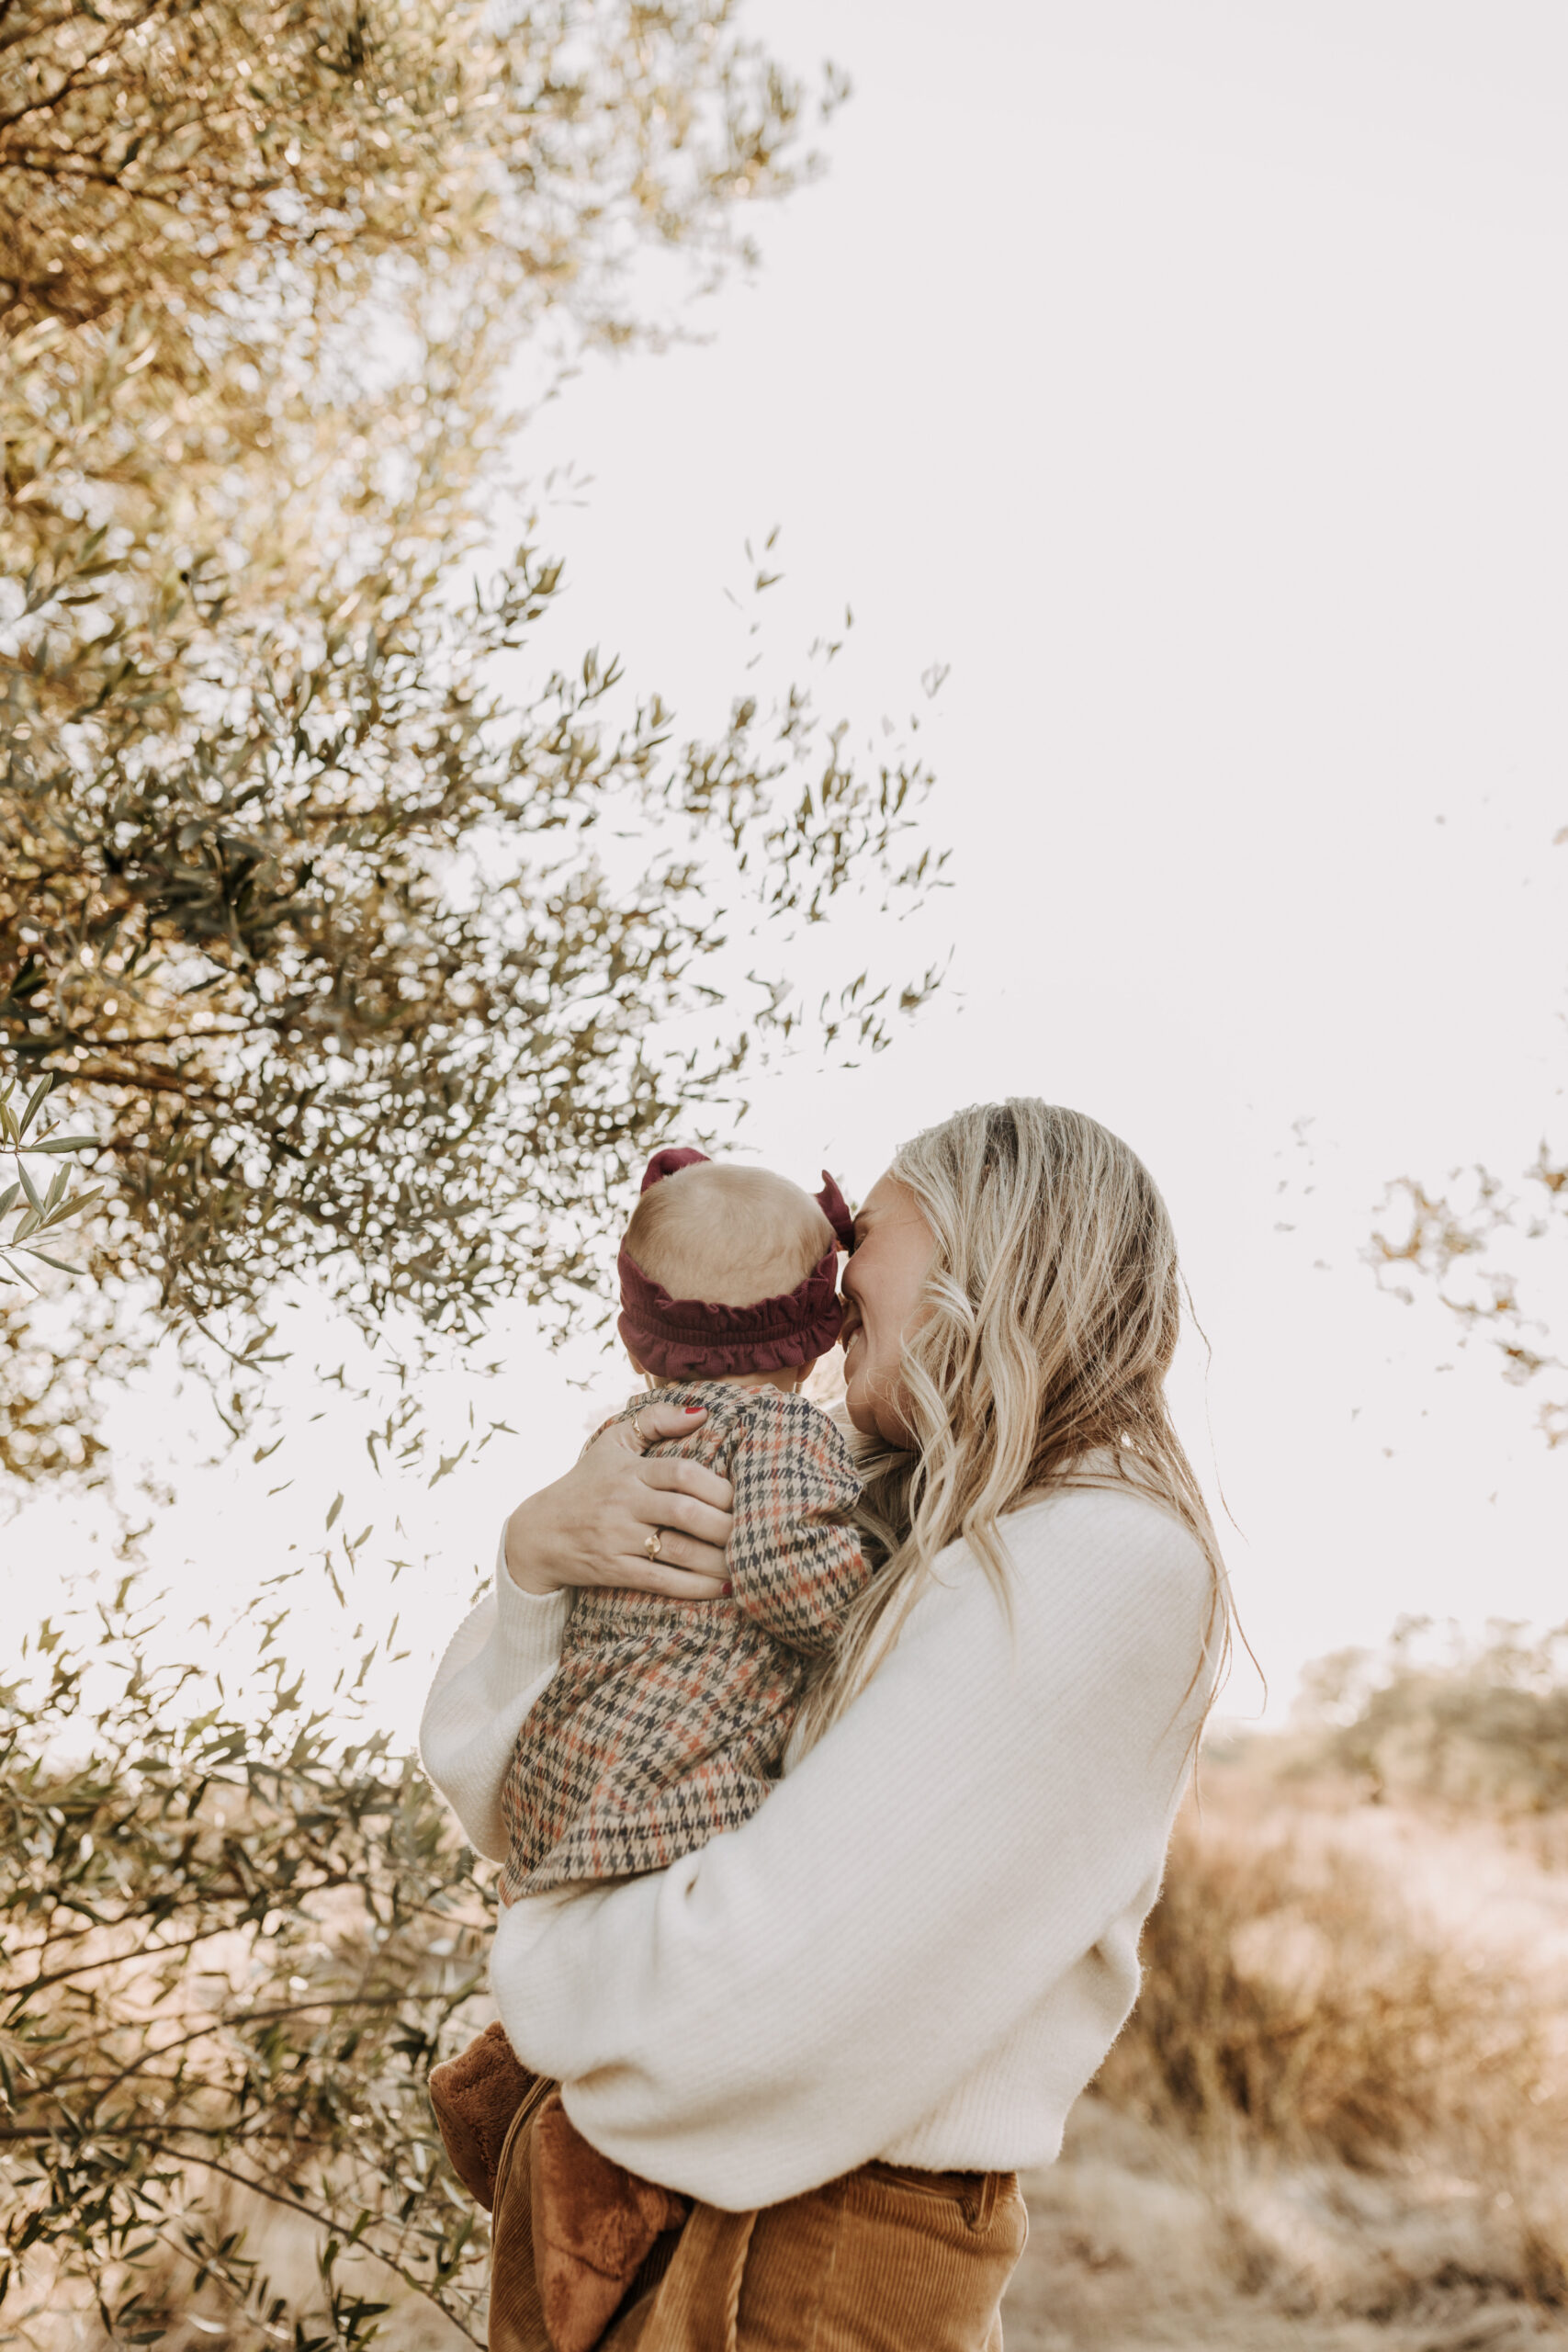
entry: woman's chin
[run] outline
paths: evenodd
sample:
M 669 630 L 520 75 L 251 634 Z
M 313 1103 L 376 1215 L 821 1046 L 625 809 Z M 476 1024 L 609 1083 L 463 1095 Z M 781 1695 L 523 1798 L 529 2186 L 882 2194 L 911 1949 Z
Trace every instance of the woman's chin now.
M 852 1424 L 863 1434 L 874 1434 L 874 1425 L 869 1417 L 869 1400 L 863 1381 L 859 1375 L 855 1357 L 864 1353 L 852 1340 L 844 1354 L 844 1405 Z
M 870 1399 L 852 1384 L 846 1390 L 845 1407 L 850 1421 L 856 1430 L 868 1437 L 876 1437 L 881 1434 Z

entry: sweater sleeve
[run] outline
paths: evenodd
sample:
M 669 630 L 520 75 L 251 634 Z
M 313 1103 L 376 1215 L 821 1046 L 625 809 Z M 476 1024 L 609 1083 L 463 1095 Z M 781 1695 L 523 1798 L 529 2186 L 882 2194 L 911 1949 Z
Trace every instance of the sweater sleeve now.
M 505 1566 L 503 1529 L 492 1587 L 460 1625 L 440 1662 L 419 1728 L 421 1759 L 430 1779 L 450 1803 L 475 1850 L 493 1860 L 505 1860 L 509 1843 L 501 1804 L 502 1789 L 521 1725 L 558 1663 L 570 1606 L 569 1592 L 536 1598 L 519 1589 Z
M 739 1606 L 788 1646 L 807 1655 L 824 1655 L 836 1643 L 847 1611 L 870 1574 L 859 1534 L 848 1518 L 860 1496 L 860 1484 L 843 1438 L 828 1416 L 800 1396 L 763 1391 L 747 1418 L 732 1463 L 734 1527 L 726 1562 Z
M 1211 1678 L 1203 1658 L 1210 1571 L 1186 1531 L 1138 1498 L 1072 1491 L 1015 1514 L 1003 1524 L 1017 1568 L 1012 1629 L 987 1577 L 960 1545 L 950 1548 L 869 1686 L 746 1825 L 659 1873 L 611 1888 L 513 1905 L 499 1934 L 491 1982 L 506 2030 L 526 2064 L 560 2080 L 570 2116 L 592 2143 L 632 2168 L 732 2211 L 788 2197 L 867 2161 L 916 2128 L 1097 1945 L 1157 1881 L 1175 1805 Z

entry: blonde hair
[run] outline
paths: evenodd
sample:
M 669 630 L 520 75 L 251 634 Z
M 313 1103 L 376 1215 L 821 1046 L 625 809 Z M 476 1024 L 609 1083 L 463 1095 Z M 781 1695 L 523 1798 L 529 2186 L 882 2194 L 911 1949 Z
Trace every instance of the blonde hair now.
M 1188 1695 L 1212 1656 L 1222 1668 L 1232 1644 L 1229 1589 L 1210 1515 L 1165 1403 L 1164 1384 L 1179 1332 L 1179 1272 L 1169 1214 L 1147 1170 L 1128 1146 L 1086 1114 L 1026 1098 L 964 1110 L 901 1148 L 888 1171 L 915 1195 L 936 1242 L 919 1307 L 903 1339 L 898 1389 L 912 1451 L 872 1445 L 857 1464 L 864 1484 L 860 1518 L 884 1562 L 852 1611 L 838 1651 L 802 1709 L 806 1740 L 817 1738 L 880 1664 L 945 1544 L 964 1539 L 1010 1614 L 1010 1566 L 998 1520 L 1023 1501 L 1070 1485 L 1132 1485 L 1190 1530 L 1209 1564 L 1213 1584 L 1204 1642 Z
M 834 1244 L 834 1233 L 820 1205 L 798 1185 L 769 1170 L 706 1160 L 692 1164 L 658 1182 L 642 1194 L 626 1229 L 623 1247 L 643 1272 L 674 1297 L 739 1307 L 787 1294 L 808 1275 Z

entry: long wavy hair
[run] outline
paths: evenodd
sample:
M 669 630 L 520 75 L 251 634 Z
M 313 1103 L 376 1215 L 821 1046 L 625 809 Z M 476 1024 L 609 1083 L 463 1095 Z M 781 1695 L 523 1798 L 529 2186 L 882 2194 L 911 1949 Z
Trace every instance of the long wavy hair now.
M 863 1685 L 892 1643 L 944 1546 L 964 1539 L 1010 1617 L 1012 1568 L 999 1522 L 1009 1511 L 1066 1486 L 1132 1486 L 1187 1526 L 1210 1564 L 1213 1587 L 1204 1645 L 1189 1692 L 1212 1660 L 1217 1679 L 1231 1653 L 1232 1607 L 1223 1558 L 1198 1482 L 1170 1419 L 1163 1387 L 1180 1329 L 1180 1282 L 1174 1232 L 1161 1194 L 1132 1148 L 1091 1117 L 1026 1097 L 963 1111 L 902 1147 L 888 1171 L 914 1194 L 934 1237 L 935 1251 L 919 1307 L 902 1340 L 900 1412 L 914 1442 L 907 1452 L 871 1442 L 857 1464 L 863 1484 L 860 1520 L 882 1564 L 852 1611 L 835 1657 L 803 1704 L 801 1739 L 809 1746 Z

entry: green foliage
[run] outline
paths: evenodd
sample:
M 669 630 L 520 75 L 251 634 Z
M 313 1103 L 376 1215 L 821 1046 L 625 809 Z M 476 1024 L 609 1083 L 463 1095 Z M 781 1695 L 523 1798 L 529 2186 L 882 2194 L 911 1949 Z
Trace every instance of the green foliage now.
M 98 1194 L 71 1188 L 67 1157 L 96 1149 L 96 1136 L 62 1134 L 57 1125 L 41 1124 L 54 1080 L 47 1074 L 23 1097 L 14 1080 L 0 1074 L 0 1174 L 9 1159 L 13 1179 L 0 1190 L 0 1281 L 8 1277 L 39 1287 L 26 1261 L 70 1273 L 70 1264 L 55 1256 L 66 1227 L 94 1205 Z
M 110 2340 L 153 2343 L 191 2310 L 245 2327 L 231 2342 L 292 2340 L 326 2348 L 367 2345 L 389 2297 L 434 2303 L 477 2342 L 485 2241 L 481 2217 L 447 2172 L 423 2089 L 429 2063 L 465 2039 L 464 2010 L 481 1977 L 492 1903 L 442 1807 L 412 1762 L 391 1758 L 382 1738 L 345 1741 L 303 1710 L 276 1644 L 287 1604 L 275 1589 L 256 1604 L 265 1710 L 238 1713 L 187 1669 L 156 1666 L 157 1623 L 130 1580 L 67 1630 L 48 1623 L 24 1649 L 22 1679 L 3 1692 L 7 1722 L 0 1744 L 0 2150 L 6 2340 L 49 2342 L 48 2319 L 95 2308 Z M 273 2282 L 247 2237 L 268 2205 L 319 2231 L 321 2292 L 312 2310 Z
M 654 1033 L 690 1002 L 691 968 L 724 944 L 728 925 L 684 839 L 612 884 L 593 852 L 606 801 L 668 831 L 671 817 L 721 829 L 754 853 L 757 913 L 809 915 L 849 873 L 885 859 L 916 780 L 908 769 L 859 780 L 826 744 L 785 818 L 773 812 L 771 786 L 812 753 L 818 723 L 800 697 L 773 724 L 742 703 L 722 744 L 668 752 L 669 719 L 656 700 L 606 737 L 595 716 L 615 673 L 588 658 L 577 678 L 551 677 L 532 709 L 504 716 L 480 684 L 486 657 L 516 645 L 554 586 L 523 557 L 518 571 L 455 619 L 438 604 L 435 580 L 374 582 L 376 623 L 365 632 L 324 615 L 312 653 L 270 642 L 210 718 L 186 704 L 175 743 L 149 749 L 137 675 L 47 734 L 48 754 L 18 753 L 0 821 L 14 965 L 5 1021 L 22 1068 L 68 1071 L 74 1097 L 93 1102 L 118 1188 L 101 1250 L 115 1271 L 154 1272 L 162 1306 L 197 1317 L 254 1301 L 265 1285 L 318 1270 L 374 1318 L 392 1299 L 471 1328 L 492 1300 L 529 1279 L 539 1292 L 579 1272 L 581 1248 L 552 1255 L 556 1211 L 602 1208 L 645 1138 L 729 1081 L 745 1060 L 750 1033 L 714 1037 L 672 1063 Z M 859 1008 L 853 1031 L 869 1042 L 881 1012 Z M 94 747 L 87 771 L 64 748 L 86 734 Z M 752 1028 L 791 1023 L 762 1004 Z
M 520 507 L 524 545 L 488 586 L 468 578 L 474 551 L 512 507 L 503 455 L 520 414 L 520 353 L 542 391 L 581 343 L 649 334 L 632 265 L 660 252 L 704 283 L 747 250 L 738 200 L 776 193 L 800 175 L 801 92 L 738 34 L 726 0 L 487 7 L 475 0 L 311 0 L 267 10 L 222 0 L 21 0 L 0 51 L 0 1035 L 25 1083 L 55 1076 L 100 1146 L 95 1293 L 70 1327 L 0 1311 L 0 1464 L 19 1479 L 92 1464 L 101 1380 L 162 1331 L 224 1330 L 244 1358 L 279 1283 L 321 1288 L 372 1329 L 393 1304 L 427 1329 L 470 1336 L 497 1299 L 518 1293 L 568 1315 L 581 1297 L 615 1193 L 648 1140 L 739 1099 L 762 1054 L 800 1028 L 799 938 L 845 889 L 911 904 L 935 871 L 902 842 L 927 778 L 896 740 L 858 763 L 806 689 L 737 703 L 715 741 L 684 740 L 657 695 L 630 697 L 612 660 L 529 671 L 530 637 L 561 594 L 561 575 Z M 811 1018 L 826 1051 L 871 1051 L 925 988 L 860 978 Z M 737 937 L 753 956 L 749 1005 L 720 1000 L 712 962 Z

